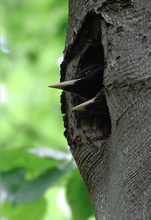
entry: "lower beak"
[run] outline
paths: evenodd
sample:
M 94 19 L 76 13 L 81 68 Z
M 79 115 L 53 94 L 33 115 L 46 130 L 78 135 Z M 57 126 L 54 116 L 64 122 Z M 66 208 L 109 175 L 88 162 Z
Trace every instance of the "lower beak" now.
M 94 98 L 92 99 L 91 99 L 83 103 L 72 108 L 70 109 L 74 111 L 76 110 L 77 111 L 86 111 L 87 106 L 95 102 L 95 98 Z

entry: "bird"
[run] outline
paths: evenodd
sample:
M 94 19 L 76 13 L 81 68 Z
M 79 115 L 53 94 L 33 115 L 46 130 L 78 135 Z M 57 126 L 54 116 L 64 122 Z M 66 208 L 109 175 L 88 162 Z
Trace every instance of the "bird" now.
M 48 86 L 51 88 L 61 89 L 64 91 L 72 93 L 84 98 L 88 99 L 92 99 L 95 95 L 96 96 L 100 89 L 104 87 L 103 83 L 104 67 L 104 66 L 100 64 L 96 64 L 85 68 L 81 71 L 71 80 Z
M 105 115 L 109 114 L 109 112 L 106 100 L 104 88 L 100 90 L 100 91 L 95 97 L 72 108 L 70 109 L 74 111 L 76 110 L 77 111 L 84 111 L 91 112 L 99 114 Z
M 111 120 L 109 110 L 108 108 L 106 99 L 105 94 L 104 88 L 99 91 L 99 92 L 95 97 L 83 103 L 72 108 L 71 109 L 71 110 L 76 111 L 84 112 L 89 115 L 89 118 L 93 118 L 94 122 L 95 121 L 97 128 L 101 129 L 103 136 L 105 139 L 109 137 L 111 133 Z

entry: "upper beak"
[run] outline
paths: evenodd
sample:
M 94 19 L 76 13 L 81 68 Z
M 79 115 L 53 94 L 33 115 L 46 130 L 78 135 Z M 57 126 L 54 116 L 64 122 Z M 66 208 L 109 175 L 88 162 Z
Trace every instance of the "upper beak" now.
M 72 108 L 70 109 L 72 110 L 75 111 L 73 110 L 82 111 L 86 111 L 86 107 L 91 104 L 95 102 L 95 98 L 91 99 L 83 103 Z
M 76 78 L 75 80 L 71 80 L 63 82 L 56 84 L 51 85 L 48 87 L 53 88 L 60 89 L 64 89 L 64 87 L 66 87 L 74 85 L 74 83 L 78 81 Z

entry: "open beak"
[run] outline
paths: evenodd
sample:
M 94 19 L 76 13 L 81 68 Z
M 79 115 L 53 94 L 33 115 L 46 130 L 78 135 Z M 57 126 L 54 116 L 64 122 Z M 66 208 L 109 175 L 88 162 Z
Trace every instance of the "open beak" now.
M 92 99 L 91 99 L 83 103 L 72 108 L 70 109 L 74 111 L 76 110 L 77 111 L 86 111 L 87 110 L 87 106 L 88 106 L 95 102 L 95 98 L 94 98 Z
M 51 88 L 62 89 L 62 90 L 66 87 L 74 85 L 79 79 L 77 80 L 76 78 L 75 80 L 71 80 L 63 82 L 56 84 L 54 84 L 49 86 L 47 86 Z

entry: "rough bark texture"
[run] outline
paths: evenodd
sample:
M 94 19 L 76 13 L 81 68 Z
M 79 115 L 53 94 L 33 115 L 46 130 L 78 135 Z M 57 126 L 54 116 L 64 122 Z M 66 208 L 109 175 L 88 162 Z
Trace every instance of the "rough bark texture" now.
M 64 61 L 62 65 L 62 70 L 61 81 L 73 78 L 78 71 L 84 67 L 96 63 L 105 63 L 105 70 L 104 81 L 106 92 L 106 96 L 110 113 L 112 128 L 110 136 L 110 124 L 97 116 L 71 111 L 71 107 L 79 104 L 82 100 L 71 94 L 63 94 L 62 99 L 62 112 L 65 114 L 64 119 L 66 129 L 65 133 L 73 155 L 89 191 L 95 214 L 97 220 L 151 220 L 151 0 L 117 0 L 113 1 L 109 0 L 104 1 L 88 0 L 70 0 L 69 11 L 69 19 L 66 44 Z

